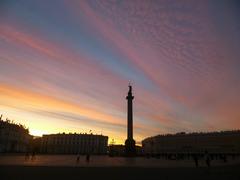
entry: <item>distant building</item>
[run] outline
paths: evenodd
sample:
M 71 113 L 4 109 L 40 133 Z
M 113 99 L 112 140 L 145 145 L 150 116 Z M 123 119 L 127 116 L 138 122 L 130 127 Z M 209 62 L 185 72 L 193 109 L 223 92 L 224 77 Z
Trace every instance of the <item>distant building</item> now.
M 94 154 L 106 154 L 107 152 L 108 138 L 109 137 L 101 135 L 85 134 L 75 134 L 77 133 L 71 134 L 72 133 L 68 134 L 63 133 L 61 134 L 57 134 L 43 135 L 42 139 L 41 140 L 41 152 L 43 153 L 64 154 L 89 154 L 87 153 Z
M 32 137 L 29 133 L 28 129 L 27 129 L 23 126 L 19 124 L 15 124 L 10 122 L 9 120 L 3 121 L 1 115 L 0 122 L 0 152 L 27 152 L 29 149 L 29 144 L 32 138 Z
M 207 151 L 211 153 L 240 153 L 240 130 L 236 131 L 225 131 L 221 132 L 199 133 L 183 133 L 185 132 L 175 134 L 161 135 L 156 136 L 147 138 L 142 141 L 143 150 L 145 154 L 150 154 L 173 153 L 203 153 Z
M 37 136 L 33 136 L 33 137 L 30 143 L 30 151 L 33 152 L 37 153 L 41 153 L 42 138 L 42 137 Z
M 126 149 L 125 145 L 119 145 L 121 144 L 117 145 L 112 144 L 110 145 L 109 146 L 109 155 L 112 156 L 125 156 L 126 154 Z M 135 149 L 136 153 L 135 155 L 140 156 L 144 153 L 142 153 L 142 148 L 141 146 L 137 146 L 136 144 Z
M 109 155 L 112 156 L 124 156 L 125 154 L 125 145 L 117 145 L 111 144 L 113 145 L 109 145 Z

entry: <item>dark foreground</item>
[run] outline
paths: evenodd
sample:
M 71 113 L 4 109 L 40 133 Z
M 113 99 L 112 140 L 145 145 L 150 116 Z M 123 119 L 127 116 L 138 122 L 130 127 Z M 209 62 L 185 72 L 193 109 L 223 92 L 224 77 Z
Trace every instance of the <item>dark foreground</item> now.
M 55 179 L 59 180 L 82 179 L 92 180 L 90 179 L 119 180 L 125 180 L 129 179 L 133 180 L 148 179 L 158 179 L 165 180 L 178 179 L 211 180 L 240 180 L 240 165 L 234 165 L 230 166 L 209 167 L 211 168 L 203 167 L 196 168 L 190 167 L 168 168 L 154 168 L 132 167 L 58 167 L 50 166 L 52 167 L 36 166 L 0 166 L 0 180 L 37 180 Z

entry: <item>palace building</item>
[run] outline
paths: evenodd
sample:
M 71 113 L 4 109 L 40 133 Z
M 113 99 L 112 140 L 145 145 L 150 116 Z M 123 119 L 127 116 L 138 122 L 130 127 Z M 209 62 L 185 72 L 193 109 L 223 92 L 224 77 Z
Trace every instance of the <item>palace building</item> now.
M 223 131 L 219 132 L 199 133 L 187 133 L 183 132 L 175 134 L 159 135 L 152 137 L 147 138 L 142 141 L 143 150 L 145 154 L 150 154 L 173 153 L 202 153 L 206 152 L 213 153 L 240 153 L 240 131 L 239 130 L 235 131 Z
M 108 142 L 108 136 L 90 134 L 86 134 L 68 133 L 70 134 L 60 133 L 62 134 L 57 134 L 43 135 L 41 142 L 41 152 L 43 153 L 58 154 L 106 154 L 107 152 L 108 146 L 107 148 Z
M 32 137 L 29 133 L 28 129 L 24 127 L 24 126 L 20 124 L 16 124 L 7 119 L 6 121 L 2 120 L 2 114 L 0 117 L 0 152 L 3 153 L 12 152 L 10 153 L 21 152 L 25 152 L 29 151 L 29 146 L 32 139 Z

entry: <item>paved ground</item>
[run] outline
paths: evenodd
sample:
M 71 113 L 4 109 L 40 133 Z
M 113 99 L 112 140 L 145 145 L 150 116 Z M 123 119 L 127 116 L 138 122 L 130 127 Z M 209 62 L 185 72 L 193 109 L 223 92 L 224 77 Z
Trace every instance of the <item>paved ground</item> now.
M 15 165 L 16 166 L 53 166 L 76 167 L 134 167 L 157 168 L 161 167 L 165 168 L 165 167 L 169 168 L 178 167 L 195 167 L 195 163 L 192 159 L 188 160 L 170 160 L 151 158 L 140 157 L 134 158 L 115 157 L 103 156 L 91 156 L 89 162 L 86 161 L 86 156 L 81 156 L 77 163 L 77 155 L 36 155 L 34 158 L 30 157 L 28 159 L 23 155 L 0 155 L 0 165 L 9 166 Z M 220 166 L 233 165 L 240 164 L 240 158 L 234 160 L 229 157 L 227 163 L 225 163 L 221 160 L 215 160 L 211 161 L 211 166 Z M 206 167 L 206 164 L 204 160 L 199 160 L 199 167 Z
M 129 158 L 119 157 L 97 156 L 90 156 L 90 162 L 86 162 L 86 156 L 80 156 L 79 162 L 77 162 L 77 155 L 38 155 L 33 158 L 25 159 L 25 155 L 0 155 L 0 180 L 38 180 L 55 179 L 60 180 L 83 179 L 92 180 L 90 179 L 119 180 L 138 180 L 145 179 L 149 180 L 154 179 L 169 180 L 173 179 L 216 180 L 214 179 L 223 180 L 240 180 L 240 159 L 228 159 L 227 163 L 220 161 L 212 161 L 209 169 L 202 159 L 199 163 L 200 167 L 196 168 L 193 160 L 168 160 L 152 158 Z
M 208 168 L 204 167 L 197 168 L 193 167 L 163 168 L 154 168 L 132 167 L 63 167 L 49 166 L 51 167 L 33 166 L 0 166 L 0 180 L 45 180 L 49 179 L 54 180 L 74 180 L 79 179 L 94 180 L 98 179 L 111 180 L 177 180 L 182 180 L 180 179 L 189 180 L 240 180 L 240 171 L 239 173 L 240 166 L 236 165 L 232 166 L 220 166 Z

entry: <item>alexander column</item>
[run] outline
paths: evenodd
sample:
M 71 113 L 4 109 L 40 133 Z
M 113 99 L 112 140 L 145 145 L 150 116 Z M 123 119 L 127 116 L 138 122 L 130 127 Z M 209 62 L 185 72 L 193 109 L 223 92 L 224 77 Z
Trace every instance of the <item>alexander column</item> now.
M 128 96 L 126 98 L 128 102 L 128 112 L 127 116 L 128 120 L 127 139 L 125 142 L 125 151 L 127 156 L 134 156 L 136 152 L 135 146 L 135 142 L 133 138 L 133 107 L 132 102 L 134 98 L 134 96 L 132 94 L 132 87 L 130 84 L 129 87 Z

